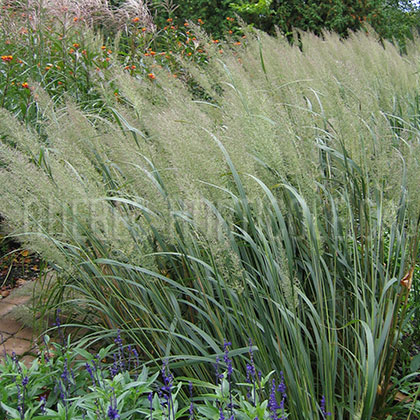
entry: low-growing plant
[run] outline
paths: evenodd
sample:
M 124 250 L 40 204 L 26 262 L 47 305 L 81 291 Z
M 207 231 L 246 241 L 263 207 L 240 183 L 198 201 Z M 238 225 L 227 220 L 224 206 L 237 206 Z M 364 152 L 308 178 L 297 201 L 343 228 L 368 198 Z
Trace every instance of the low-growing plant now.
M 282 372 L 271 372 L 265 376 L 256 370 L 253 359 L 255 348 L 251 345 L 249 349 L 249 361 L 245 373 L 235 372 L 232 355 L 239 352 L 229 350 L 230 343 L 224 342 L 224 354 L 213 356 L 215 383 L 210 383 L 197 378 L 173 377 L 168 360 L 164 360 L 160 370 L 152 369 L 141 363 L 135 346 L 124 346 L 119 331 L 114 343 L 92 354 L 79 345 L 72 344 L 69 337 L 60 344 L 50 341 L 50 336 L 44 336 L 39 355 L 28 367 L 15 356 L 5 356 L 0 366 L 0 413 L 5 420 L 40 419 L 54 418 L 59 419 L 164 419 L 173 420 L 181 418 L 198 419 L 213 419 L 234 418 L 260 420 L 287 418 L 287 387 Z M 318 409 L 322 418 L 332 415 L 325 410 L 325 397 L 319 403 Z M 238 382 L 238 377 L 246 377 L 246 382 Z M 62 332 L 58 322 L 59 336 Z

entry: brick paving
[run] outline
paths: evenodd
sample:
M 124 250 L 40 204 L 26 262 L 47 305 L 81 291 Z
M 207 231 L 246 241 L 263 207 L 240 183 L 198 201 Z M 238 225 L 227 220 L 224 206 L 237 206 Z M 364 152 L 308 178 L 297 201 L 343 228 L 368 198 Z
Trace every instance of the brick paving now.
M 26 304 L 31 300 L 30 296 L 20 295 L 15 297 L 13 293 L 7 297 L 0 300 L 0 355 L 5 352 L 10 356 L 13 352 L 19 356 L 24 356 L 23 361 L 28 363 L 34 358 L 30 355 L 34 348 L 34 335 L 32 329 L 23 325 L 17 320 L 13 318 L 12 314 L 13 310 L 22 305 Z

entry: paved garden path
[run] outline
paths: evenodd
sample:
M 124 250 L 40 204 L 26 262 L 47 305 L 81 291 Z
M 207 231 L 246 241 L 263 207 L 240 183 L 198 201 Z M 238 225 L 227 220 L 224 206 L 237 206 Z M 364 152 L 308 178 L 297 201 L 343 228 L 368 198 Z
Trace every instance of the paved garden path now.
M 22 324 L 16 315 L 19 311 L 19 307 L 28 304 L 32 298 L 18 289 L 12 292 L 9 296 L 0 300 L 0 361 L 4 356 L 4 352 L 11 356 L 13 352 L 27 365 L 34 359 L 36 354 L 34 333 L 32 329 Z

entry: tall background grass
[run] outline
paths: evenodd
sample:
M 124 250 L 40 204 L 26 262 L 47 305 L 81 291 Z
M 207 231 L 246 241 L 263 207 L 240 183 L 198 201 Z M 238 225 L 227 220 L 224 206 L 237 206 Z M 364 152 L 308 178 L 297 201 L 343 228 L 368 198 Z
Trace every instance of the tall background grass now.
M 385 418 L 393 411 L 390 402 L 398 388 L 391 378 L 418 250 L 419 186 L 419 158 L 418 89 L 419 43 L 414 41 L 403 57 L 392 44 L 380 45 L 371 34 L 355 33 L 344 41 L 327 32 L 322 39 L 301 33 L 301 48 L 263 34 L 249 32 L 247 47 L 207 43 L 208 59 L 203 67 L 178 59 L 200 93 L 199 99 L 165 69 L 155 68 L 155 78 L 136 78 L 114 65 L 112 80 L 121 96 L 106 108 L 113 120 L 81 112 L 69 97 L 65 107 L 57 106 L 40 87 L 31 92 L 41 118 L 37 131 L 21 124 L 5 110 L 1 110 L 0 183 L 0 213 L 5 216 L 10 231 L 52 263 L 60 275 L 55 287 L 44 291 L 51 305 L 65 305 L 75 316 L 73 323 L 86 326 L 93 337 L 106 338 L 108 330 L 121 329 L 127 340 L 135 342 L 146 360 L 173 357 L 173 367 L 204 379 L 215 375 L 204 362 L 221 353 L 224 338 L 237 347 L 246 347 L 250 337 L 258 349 L 254 360 L 261 371 L 283 370 L 287 384 L 288 404 L 291 419 L 322 418 L 319 403 L 324 395 L 332 419 Z M 407 412 L 415 408 L 414 403 L 407 403 Z

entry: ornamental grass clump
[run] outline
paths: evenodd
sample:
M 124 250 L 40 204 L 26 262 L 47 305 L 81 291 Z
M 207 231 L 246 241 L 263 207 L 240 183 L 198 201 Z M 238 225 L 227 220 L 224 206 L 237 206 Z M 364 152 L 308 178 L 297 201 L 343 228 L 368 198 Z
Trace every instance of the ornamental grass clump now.
M 386 418 L 397 389 L 393 386 L 394 365 L 406 307 L 418 255 L 419 179 L 418 79 L 419 43 L 413 43 L 403 58 L 391 44 L 380 45 L 373 36 L 357 32 L 344 41 L 327 32 L 322 39 L 301 33 L 301 48 L 261 33 L 247 33 L 248 46 L 219 55 L 215 46 L 204 71 L 191 71 L 196 84 L 206 93 L 198 99 L 164 69 L 156 69 L 155 78 L 135 78 L 122 69 L 114 74 L 123 101 L 112 107 L 115 123 L 82 112 L 69 101 L 65 110 L 53 105 L 38 91 L 44 118 L 42 135 L 18 124 L 3 110 L 0 155 L 0 212 L 5 216 L 10 230 L 56 265 L 61 280 L 49 295 L 73 308 L 76 324 L 84 324 L 93 338 L 110 338 L 104 332 L 117 329 L 137 346 L 141 360 L 154 360 L 177 356 L 176 367 L 186 376 L 210 380 L 214 373 L 207 363 L 213 354 L 224 355 L 222 341 L 228 336 L 233 348 L 244 348 L 248 336 L 259 350 L 252 358 L 256 371 L 282 371 L 287 388 L 285 400 L 289 419 L 317 419 L 330 413 L 329 419 Z M 216 416 L 231 416 L 234 405 L 216 406 Z M 392 410 L 403 415 L 417 406 L 405 401 Z M 251 360 L 244 355 L 237 363 L 244 373 Z M 227 378 L 219 378 L 225 391 L 230 390 Z

